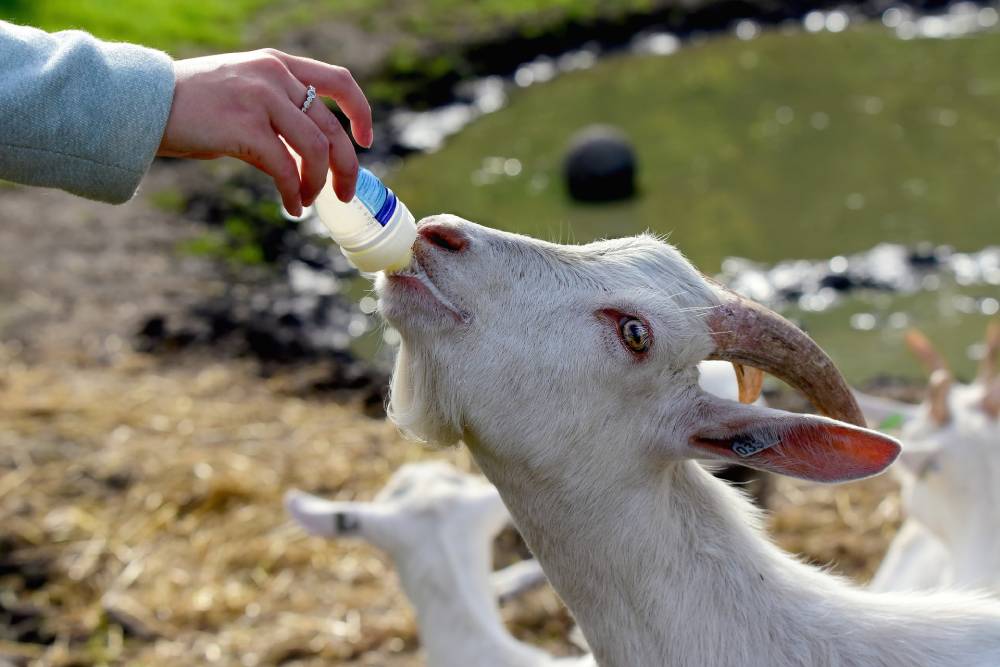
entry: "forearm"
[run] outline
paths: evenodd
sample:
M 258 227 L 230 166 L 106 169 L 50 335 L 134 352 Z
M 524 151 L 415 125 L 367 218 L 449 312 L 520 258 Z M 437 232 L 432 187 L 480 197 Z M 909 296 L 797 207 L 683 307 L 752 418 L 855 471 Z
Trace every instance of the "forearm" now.
M 71 31 L 53 34 L 0 22 L 0 178 L 25 184 L 60 188 L 81 196 L 113 203 L 126 202 L 134 193 L 157 151 L 172 104 L 174 83 L 173 63 L 166 54 L 136 46 L 101 42 L 86 33 Z

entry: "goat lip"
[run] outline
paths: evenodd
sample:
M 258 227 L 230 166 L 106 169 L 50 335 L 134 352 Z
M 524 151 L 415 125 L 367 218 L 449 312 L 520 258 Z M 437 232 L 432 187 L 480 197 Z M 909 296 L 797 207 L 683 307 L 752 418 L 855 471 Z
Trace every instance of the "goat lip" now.
M 436 303 L 442 307 L 459 323 L 465 323 L 468 319 L 468 314 L 456 306 L 433 281 L 420 262 L 415 253 L 413 259 L 407 268 L 387 274 L 388 279 L 393 282 L 401 283 L 413 286 L 430 296 Z

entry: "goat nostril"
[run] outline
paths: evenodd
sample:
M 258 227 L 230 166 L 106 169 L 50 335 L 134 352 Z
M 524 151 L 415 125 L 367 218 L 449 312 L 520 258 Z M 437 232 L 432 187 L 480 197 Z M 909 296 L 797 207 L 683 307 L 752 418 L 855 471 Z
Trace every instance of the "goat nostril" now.
M 430 224 L 422 226 L 418 229 L 419 234 L 427 241 L 432 244 L 445 250 L 452 252 L 460 252 L 468 246 L 468 239 L 463 232 L 455 228 L 447 226 Z

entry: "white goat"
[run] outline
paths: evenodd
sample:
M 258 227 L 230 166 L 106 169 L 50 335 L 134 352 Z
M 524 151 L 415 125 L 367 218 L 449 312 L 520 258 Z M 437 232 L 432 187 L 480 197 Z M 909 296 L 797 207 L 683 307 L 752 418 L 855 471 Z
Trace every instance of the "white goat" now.
M 404 590 L 415 607 L 422 646 L 432 667 L 581 667 L 595 664 L 591 657 L 556 658 L 511 636 L 502 623 L 494 595 L 517 583 L 508 580 L 517 570 L 501 575 L 499 587 L 491 585 L 492 540 L 509 521 L 509 515 L 496 489 L 482 478 L 464 474 L 443 462 L 408 464 L 399 469 L 372 502 L 332 502 L 295 490 L 286 494 L 286 507 L 291 516 L 311 534 L 329 537 L 361 537 L 387 552 L 394 561 Z
M 599 664 L 616 666 L 957 665 L 1000 665 L 1000 603 L 965 594 L 878 594 L 861 590 L 784 554 L 765 537 L 756 511 L 742 495 L 711 476 L 692 459 L 736 460 L 759 468 L 823 482 L 857 479 L 880 472 L 898 456 L 899 443 L 876 432 L 827 418 L 794 414 L 718 399 L 699 389 L 696 364 L 709 356 L 752 365 L 798 386 L 826 414 L 860 425 L 864 420 L 845 382 L 820 348 L 787 321 L 705 279 L 673 247 L 647 236 L 565 247 L 484 228 L 449 215 L 421 222 L 411 267 L 377 280 L 381 313 L 403 334 L 392 385 L 390 414 L 406 432 L 440 443 L 465 442 L 487 477 L 496 484 L 524 537 L 580 625 Z
M 901 482 L 903 503 L 907 518 L 870 585 L 873 590 L 911 590 L 952 585 L 971 588 L 987 588 L 1000 593 L 1000 409 L 1000 379 L 995 368 L 1000 345 L 1000 323 L 988 328 L 985 351 L 976 380 L 969 384 L 955 383 L 944 361 L 924 335 L 912 330 L 906 337 L 907 343 L 932 374 L 925 402 L 917 406 L 855 393 L 869 421 L 875 425 L 891 417 L 901 418 L 901 438 L 906 445 L 897 465 L 892 468 Z

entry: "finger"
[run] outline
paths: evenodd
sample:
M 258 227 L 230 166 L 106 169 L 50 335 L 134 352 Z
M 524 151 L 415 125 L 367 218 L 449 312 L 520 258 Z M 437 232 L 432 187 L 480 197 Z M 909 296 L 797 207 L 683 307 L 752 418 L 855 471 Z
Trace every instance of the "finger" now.
M 250 164 L 271 176 L 274 181 L 286 210 L 293 215 L 298 216 L 302 214 L 299 173 L 294 160 L 282 142 L 277 138 L 272 128 L 268 126 L 252 134 L 257 139 L 254 145 L 242 145 L 234 156 Z
M 358 160 L 352 143 L 334 114 L 322 103 L 312 104 L 307 114 L 325 135 L 329 143 L 328 163 L 334 174 L 334 188 L 338 198 L 342 201 L 347 202 L 353 198 L 359 169 Z
M 350 121 L 352 134 L 357 142 L 364 147 L 370 147 L 373 141 L 371 108 L 363 92 L 349 71 L 345 68 L 306 58 L 281 53 L 279 56 L 294 76 L 305 84 L 315 86 L 319 94 L 330 97 L 335 100 Z
M 311 204 L 324 186 L 329 168 L 329 141 L 313 120 L 305 114 L 288 98 L 279 94 L 266 105 L 275 128 L 302 159 L 301 187 L 300 191 L 302 202 L 307 205 Z
M 348 203 L 354 196 L 359 165 L 354 147 L 338 119 L 326 105 L 317 100 L 310 107 L 305 115 L 313 121 L 326 138 L 329 144 L 327 159 L 329 167 L 333 172 L 333 180 L 335 193 L 340 200 Z M 293 100 L 306 99 L 306 87 L 298 80 L 289 76 L 288 96 Z

